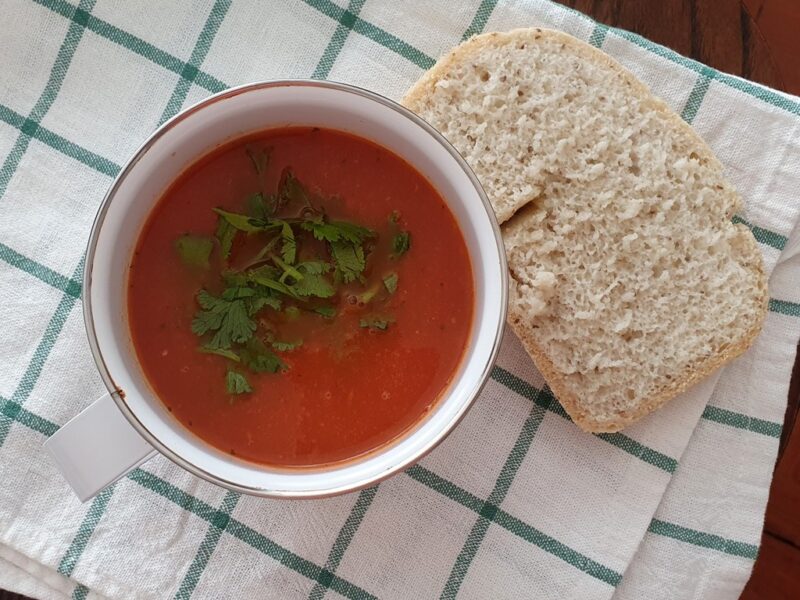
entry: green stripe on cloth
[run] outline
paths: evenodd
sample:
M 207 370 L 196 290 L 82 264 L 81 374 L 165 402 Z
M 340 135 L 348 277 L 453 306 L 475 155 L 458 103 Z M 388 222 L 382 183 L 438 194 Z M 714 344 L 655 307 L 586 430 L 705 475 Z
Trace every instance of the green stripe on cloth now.
M 617 586 L 622 579 L 622 575 L 580 553 L 509 514 L 498 507 L 482 501 L 472 494 L 419 465 L 407 469 L 406 474 L 416 481 L 438 492 L 452 500 L 478 513 L 512 533 L 591 576 L 612 586 Z
M 360 11 L 364 4 L 365 0 L 350 0 L 349 4 L 343 12 L 335 31 L 321 57 L 311 77 L 313 79 L 321 80 L 326 79 L 344 45 L 346 39 L 350 32 Z
M 423 69 L 427 69 L 434 65 L 435 60 L 414 47 L 393 35 L 359 17 L 355 17 L 351 27 L 353 31 L 379 44 Z M 306 4 L 340 23 L 344 17 L 346 11 L 329 0 L 303 0 Z
M 54 313 L 49 322 L 28 366 L 11 398 L 11 403 L 5 406 L 11 406 L 5 414 L 11 421 L 0 421 L 0 447 L 2 447 L 9 432 L 11 425 L 16 418 L 24 403 L 31 393 L 40 375 L 44 365 L 65 323 L 68 316 L 76 302 L 76 298 L 65 293 L 62 297 Z M 84 258 L 82 257 L 71 279 L 76 280 L 81 278 L 84 266 Z
M 45 87 L 30 113 L 19 128 L 20 134 L 0 169 L 0 199 L 4 196 L 8 185 L 20 162 L 41 120 L 46 114 L 54 102 L 59 92 L 77 47 L 82 37 L 88 15 L 96 0 L 81 0 L 77 8 L 72 7 L 72 18 L 65 37 L 60 47 Z
M 216 511 L 216 516 L 210 523 L 206 534 L 175 595 L 176 599 L 185 600 L 191 597 L 205 569 L 212 554 L 229 522 L 232 513 L 241 496 L 237 493 L 228 491 L 222 501 L 220 510 Z
M 702 414 L 702 418 L 721 424 L 775 438 L 780 438 L 783 425 L 779 423 L 748 416 L 744 414 L 708 405 Z
M 57 568 L 58 572 L 66 577 L 71 576 L 77 563 L 86 547 L 97 525 L 104 514 L 109 501 L 114 491 L 114 484 L 101 491 L 93 500 L 75 536 L 59 564 Z
M 119 166 L 107 159 L 80 147 L 64 138 L 41 126 L 37 127 L 29 132 L 30 137 L 39 141 L 62 153 L 83 163 L 97 171 L 106 175 L 113 176 L 120 170 Z M 20 130 L 25 123 L 25 118 L 11 109 L 0 104 L 0 120 Z
M 73 592 L 72 597 L 73 600 L 85 600 L 87 597 L 89 592 L 88 588 L 80 584 L 76 586 Z
M 517 439 L 506 460 L 487 500 L 478 512 L 479 516 L 472 528 L 454 564 L 440 597 L 444 600 L 451 600 L 455 598 L 488 530 L 491 521 L 508 492 L 524 459 L 528 452 L 549 405 L 554 399 L 551 394 L 546 394 L 545 406 L 534 403 Z M 542 390 L 538 395 L 545 395 Z
M 83 148 L 76 144 L 39 125 L 31 134 L 32 138 L 39 141 L 69 157 L 74 159 L 105 175 L 113 177 L 119 172 L 120 166 L 108 159 Z M 20 130 L 26 119 L 6 106 L 0 105 L 0 119 Z
M 793 302 L 771 298 L 769 301 L 769 310 L 773 312 L 795 317 L 800 317 L 800 304 Z
M 58 430 L 59 426 L 52 422 L 23 408 L 19 403 L 0 397 L 0 415 L 7 421 L 6 425 L 0 424 L 0 431 L 11 424 L 11 422 L 15 421 L 31 429 L 48 437 L 52 435 Z
M 531 400 L 547 409 L 551 412 L 571 421 L 570 417 L 557 402 L 550 402 L 549 398 L 554 398 L 549 390 L 540 390 L 532 385 L 499 366 L 495 366 L 492 371 L 491 378 L 522 396 Z M 621 433 L 611 434 L 594 434 L 599 438 L 609 443 L 631 455 L 668 473 L 673 473 L 677 467 L 677 460 L 644 445 Z
M 87 29 L 111 42 L 121 46 L 158 65 L 179 75 L 183 72 L 186 65 L 184 61 L 121 29 L 90 14 L 86 25 Z M 216 78 L 202 71 L 198 71 L 194 83 L 207 90 L 215 93 L 231 87 Z M 33 0 L 37 3 L 67 18 L 72 18 L 73 7 L 64 0 Z
M 704 67 L 698 75 L 694 86 L 690 93 L 681 115 L 683 120 L 690 124 L 693 122 L 709 88 L 711 80 L 714 79 L 716 73 L 712 68 Z
M 468 508 L 476 513 L 479 513 L 486 503 L 484 501 L 448 480 L 443 478 L 424 467 L 420 465 L 415 465 L 404 471 L 408 476 L 444 496 Z
M 81 291 L 81 285 L 79 282 L 62 275 L 37 262 L 22 255 L 4 244 L 0 243 L 0 259 L 12 266 L 17 268 L 62 292 L 76 299 L 80 297 Z
M 616 587 L 622 580 L 621 574 L 605 566 L 574 550 L 552 537 L 547 535 L 533 527 L 510 515 L 501 509 L 494 518 L 494 522 L 523 539 L 530 542 L 591 576 L 612 586 Z
M 338 576 L 329 573 L 324 569 L 279 545 L 262 534 L 231 517 L 226 522 L 225 532 L 244 542 L 292 570 L 314 581 L 325 582 L 330 575 L 329 587 L 340 594 L 353 600 L 364 600 L 375 597 Z M 215 525 L 221 523 L 219 512 L 206 503 L 155 475 L 137 467 L 128 475 L 128 479 L 155 493 L 208 522 Z
M 482 0 L 470 24 L 463 34 L 460 40 L 464 41 L 475 35 L 482 33 L 490 16 L 497 4 L 498 0 Z
M 199 70 L 209 51 L 217 32 L 231 5 L 231 0 L 216 0 L 211 9 L 194 47 L 189 60 L 181 71 L 179 80 L 161 116 L 159 123 L 162 123 L 176 114 L 180 109 L 192 84 L 198 75 Z
M 734 556 L 755 560 L 758 554 L 758 546 L 724 538 L 719 536 L 702 532 L 657 519 L 653 519 L 648 528 L 649 532 L 701 547 L 716 550 Z
M 760 100 L 770 105 L 795 115 L 800 115 L 800 104 L 774 91 L 730 75 L 715 71 L 715 81 Z M 609 28 L 610 32 L 616 36 L 626 40 L 658 56 L 698 73 L 707 67 L 701 63 L 685 57 L 669 49 L 659 45 L 636 34 L 618 28 Z
M 378 490 L 377 485 L 361 491 L 347 519 L 339 532 L 326 561 L 324 568 L 327 572 L 334 574 L 362 521 Z M 322 600 L 330 584 L 327 578 L 325 583 L 317 581 L 309 595 L 309 600 Z
M 752 232 L 755 238 L 758 242 L 772 247 L 778 250 L 783 250 L 788 240 L 787 237 L 777 233 L 754 225 L 741 217 L 734 215 L 731 221 L 736 224 L 742 224 L 748 227 Z
M 588 41 L 589 44 L 599 49 L 601 49 L 606 38 L 608 33 L 609 28 L 605 25 L 600 23 L 596 23 Z

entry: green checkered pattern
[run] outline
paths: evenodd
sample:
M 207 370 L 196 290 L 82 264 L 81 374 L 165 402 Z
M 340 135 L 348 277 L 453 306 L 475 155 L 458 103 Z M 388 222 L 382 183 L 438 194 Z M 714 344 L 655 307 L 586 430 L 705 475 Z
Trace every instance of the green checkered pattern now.
M 237 2 L 116 3 L 111 0 L 4 0 L 0 54 L 0 304 L 5 310 L 0 326 L 0 583 L 43 598 L 131 597 L 404 598 L 613 598 L 736 597 L 755 560 L 800 323 L 800 238 L 796 230 L 800 211 L 800 100 L 700 65 L 630 33 L 599 25 L 579 13 L 546 1 L 394 2 L 379 0 L 300 0 L 261 3 Z M 437 450 L 406 472 L 359 493 L 318 501 L 288 502 L 244 497 L 203 482 L 158 456 L 82 506 L 41 451 L 43 440 L 104 392 L 87 347 L 80 312 L 83 253 L 96 208 L 120 166 L 160 123 L 207 95 L 244 82 L 282 77 L 327 78 L 356 84 L 396 98 L 447 49 L 476 33 L 533 25 L 562 29 L 609 53 L 637 75 L 708 140 L 746 201 L 746 210 L 734 219 L 751 228 L 764 254 L 772 297 L 764 331 L 748 354 L 624 433 L 592 436 L 580 433 L 554 398 L 513 335 L 508 333 L 488 386 L 469 415 Z

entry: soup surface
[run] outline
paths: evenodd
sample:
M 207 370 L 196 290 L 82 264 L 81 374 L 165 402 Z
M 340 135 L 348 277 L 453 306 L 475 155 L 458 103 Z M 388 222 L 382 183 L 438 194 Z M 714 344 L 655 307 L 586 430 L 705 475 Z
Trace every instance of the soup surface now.
M 355 458 L 392 440 L 419 421 L 437 401 L 458 368 L 469 335 L 474 303 L 473 278 L 464 240 L 446 204 L 429 182 L 401 158 L 372 142 L 341 132 L 317 128 L 284 128 L 230 142 L 194 164 L 168 189 L 151 213 L 139 237 L 129 272 L 128 315 L 133 343 L 142 368 L 157 396 L 184 426 L 215 447 L 240 458 L 277 467 L 315 466 Z

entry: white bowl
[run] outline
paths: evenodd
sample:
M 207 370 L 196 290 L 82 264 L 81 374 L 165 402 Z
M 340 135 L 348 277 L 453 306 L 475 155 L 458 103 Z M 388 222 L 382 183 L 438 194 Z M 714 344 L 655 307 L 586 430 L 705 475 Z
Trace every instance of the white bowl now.
M 100 207 L 89 242 L 84 281 L 84 317 L 91 348 L 99 370 L 113 400 L 127 420 L 110 418 L 108 407 L 83 420 L 81 414 L 50 439 L 49 449 L 81 498 L 89 497 L 150 455 L 149 445 L 196 475 L 227 488 L 249 494 L 279 497 L 321 497 L 365 488 L 414 463 L 440 443 L 466 413 L 487 380 L 500 346 L 507 306 L 507 270 L 500 232 L 490 205 L 478 181 L 461 156 L 436 130 L 407 109 L 375 93 L 339 83 L 308 81 L 276 81 L 240 86 L 210 97 L 179 114 L 158 129 L 120 172 Z M 172 417 L 146 381 L 133 350 L 126 314 L 126 284 L 131 256 L 146 218 L 165 190 L 189 164 L 225 142 L 249 133 L 287 126 L 316 126 L 345 131 L 373 141 L 402 157 L 428 179 L 450 207 L 464 237 L 473 270 L 475 297 L 474 319 L 464 356 L 452 383 L 429 414 L 397 440 L 362 459 L 318 469 L 278 470 L 232 457 L 203 442 Z M 141 456 L 136 456 L 121 442 L 109 445 L 100 439 L 121 440 L 132 432 L 107 433 L 130 425 L 139 433 L 130 439 Z M 85 443 L 87 435 L 98 439 Z

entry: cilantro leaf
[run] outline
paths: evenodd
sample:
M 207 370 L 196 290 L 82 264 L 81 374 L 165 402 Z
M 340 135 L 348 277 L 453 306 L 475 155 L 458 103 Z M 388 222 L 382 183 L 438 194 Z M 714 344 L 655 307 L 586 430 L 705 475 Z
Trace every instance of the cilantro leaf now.
M 232 226 L 238 230 L 251 233 L 265 230 L 263 226 L 259 226 L 258 220 L 241 214 L 233 213 L 217 208 L 212 209 Z
M 386 289 L 390 294 L 394 294 L 397 288 L 399 276 L 395 273 L 391 273 L 383 278 L 383 283 Z
M 284 261 L 289 264 L 293 264 L 295 262 L 296 256 L 297 245 L 291 225 L 285 221 L 282 221 L 281 236 L 282 243 L 281 254 Z
M 240 299 L 230 300 L 214 297 L 202 289 L 198 294 L 198 302 L 203 309 L 196 314 L 192 322 L 192 331 L 197 335 L 203 335 L 211 330 L 216 332 L 206 346 L 213 349 L 229 349 L 233 343 L 243 343 L 251 338 L 256 328 L 255 322 L 250 319 L 244 300 Z
M 306 274 L 313 275 L 328 273 L 331 269 L 330 263 L 318 260 L 314 260 L 310 261 L 305 261 L 297 265 L 297 268 Z
M 401 231 L 393 237 L 392 243 L 393 253 L 395 258 L 399 257 L 410 249 L 410 233 L 406 231 Z
M 247 303 L 248 315 L 253 316 L 265 307 L 268 306 L 276 310 L 280 310 L 281 306 L 281 300 L 270 295 L 261 295 L 251 298 Z
M 338 274 L 345 283 L 351 282 L 358 278 L 363 272 L 366 266 L 366 262 L 363 247 L 359 245 L 355 246 L 351 244 L 343 242 L 331 242 L 331 252 Z
M 259 219 L 266 219 L 272 214 L 274 205 L 274 197 L 265 195 L 261 193 L 255 193 L 247 197 L 246 202 L 247 212 L 252 218 Z
M 185 234 L 175 240 L 174 245 L 177 252 L 182 262 L 188 266 L 194 267 L 209 268 L 209 260 L 213 247 L 213 241 L 208 238 L 189 234 Z
M 368 228 L 344 221 L 326 221 L 324 217 L 318 216 L 319 217 L 304 220 L 300 225 L 303 229 L 312 233 L 317 240 L 332 242 L 346 241 L 352 244 L 362 244 L 365 239 L 375 237 L 375 232 Z
M 236 371 L 229 369 L 226 374 L 226 389 L 229 394 L 236 394 L 251 393 L 252 389 L 244 375 Z
M 215 235 L 220 245 L 221 253 L 223 260 L 228 260 L 234 240 L 238 230 L 232 226 L 228 221 L 219 215 L 217 229 Z
M 297 269 L 302 275 L 302 279 L 297 280 L 291 288 L 298 296 L 305 297 L 312 296 L 320 298 L 328 298 L 334 295 L 335 291 L 330 282 L 325 278 L 324 273 L 330 269 L 330 266 L 319 261 L 311 261 L 298 264 Z
M 218 355 L 236 362 L 240 362 L 241 358 L 234 352 L 232 350 L 216 348 L 212 348 L 207 346 L 198 346 L 198 351 L 202 353 Z
M 333 318 L 336 314 L 336 309 L 331 306 L 321 306 L 314 309 L 314 312 L 318 314 L 324 318 L 329 319 Z
M 271 344 L 272 348 L 278 351 L 291 351 L 302 346 L 303 343 L 302 340 L 297 340 L 299 341 L 293 342 L 273 341 Z
M 255 284 L 260 285 L 286 295 L 296 298 L 298 297 L 297 293 L 287 285 L 278 279 L 277 270 L 269 266 L 263 266 L 248 272 L 247 275 L 248 280 Z
M 369 329 L 375 331 L 384 331 L 388 329 L 389 325 L 395 321 L 393 317 L 379 317 L 373 316 L 360 319 L 359 323 L 360 327 Z
M 256 294 L 255 290 L 248 287 L 237 286 L 226 288 L 221 295 L 224 300 L 231 301 L 246 298 L 250 298 Z
M 295 320 L 299 317 L 301 313 L 299 308 L 295 306 L 288 306 L 283 310 L 289 320 Z
M 299 202 L 308 204 L 308 198 L 305 189 L 289 168 L 287 168 L 282 172 L 277 195 L 277 207 L 285 206 L 292 202 Z
M 241 353 L 243 361 L 251 371 L 258 373 L 263 372 L 275 373 L 286 368 L 286 364 L 257 338 L 251 338 L 246 347 Z
M 268 165 L 272 149 L 270 148 L 264 148 L 257 150 L 250 148 L 246 148 L 246 152 L 252 163 L 255 170 L 258 175 L 262 175 L 265 171 Z

